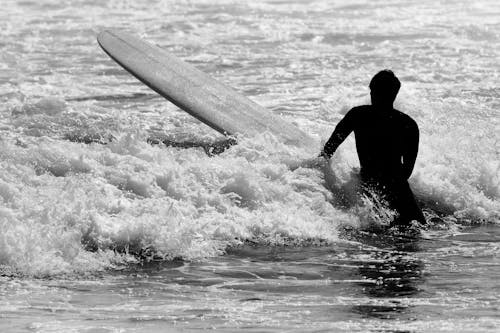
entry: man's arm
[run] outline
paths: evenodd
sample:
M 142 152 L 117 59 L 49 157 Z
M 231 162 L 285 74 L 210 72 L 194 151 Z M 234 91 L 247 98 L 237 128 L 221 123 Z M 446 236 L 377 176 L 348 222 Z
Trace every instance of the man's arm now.
M 328 159 L 332 157 L 332 156 L 339 146 L 347 137 L 354 129 L 355 117 L 354 109 L 351 109 L 337 125 L 334 131 L 329 139 L 326 143 L 320 155 Z
M 407 133 L 406 142 L 403 153 L 402 158 L 402 167 L 403 175 L 407 180 L 411 175 L 414 167 L 418 152 L 419 138 L 419 132 L 418 125 L 412 120 L 408 125 L 406 129 Z

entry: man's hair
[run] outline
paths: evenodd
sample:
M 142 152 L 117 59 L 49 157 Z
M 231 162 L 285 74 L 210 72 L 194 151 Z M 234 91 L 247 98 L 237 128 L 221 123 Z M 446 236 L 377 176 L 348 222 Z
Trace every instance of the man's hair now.
M 399 91 L 401 84 L 399 80 L 391 70 L 386 69 L 379 72 L 374 76 L 370 82 L 369 86 L 371 90 L 377 94 L 386 97 L 391 98 L 393 102 Z

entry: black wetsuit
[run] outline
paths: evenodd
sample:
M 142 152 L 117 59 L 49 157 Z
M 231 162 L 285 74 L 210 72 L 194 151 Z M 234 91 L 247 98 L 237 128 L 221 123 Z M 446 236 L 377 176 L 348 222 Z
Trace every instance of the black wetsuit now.
M 352 131 L 354 131 L 357 151 L 361 168 L 360 173 L 363 189 L 380 194 L 386 200 L 390 207 L 398 212 L 399 216 L 394 222 L 398 224 L 406 224 L 413 220 L 425 223 L 425 219 L 416 202 L 407 180 L 412 173 L 418 150 L 419 132 L 416 122 L 409 116 L 395 109 L 379 109 L 371 105 L 353 107 L 338 124 L 330 138 L 325 145 L 323 153 L 330 158 L 338 147 Z

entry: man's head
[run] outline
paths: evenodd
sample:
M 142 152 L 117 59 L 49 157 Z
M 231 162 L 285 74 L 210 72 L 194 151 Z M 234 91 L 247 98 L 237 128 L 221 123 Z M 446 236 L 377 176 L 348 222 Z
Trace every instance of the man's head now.
M 392 106 L 393 103 L 399 91 L 401 84 L 398 78 L 394 74 L 391 70 L 386 69 L 379 72 L 373 77 L 369 85 L 371 92 L 371 97 L 372 105 L 388 106 Z

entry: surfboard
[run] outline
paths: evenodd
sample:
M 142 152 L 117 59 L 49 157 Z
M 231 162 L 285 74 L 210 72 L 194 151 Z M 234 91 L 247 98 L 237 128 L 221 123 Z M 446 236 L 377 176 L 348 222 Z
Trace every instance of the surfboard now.
M 162 49 L 136 36 L 121 31 L 107 30 L 100 33 L 97 38 L 99 44 L 106 53 L 116 62 L 142 82 L 180 108 L 222 134 L 238 137 L 242 135 L 252 137 L 267 132 L 272 134 L 287 144 L 302 147 L 310 147 L 316 143 L 312 138 L 292 124 L 287 122 L 263 107 L 193 66 L 183 61 Z

